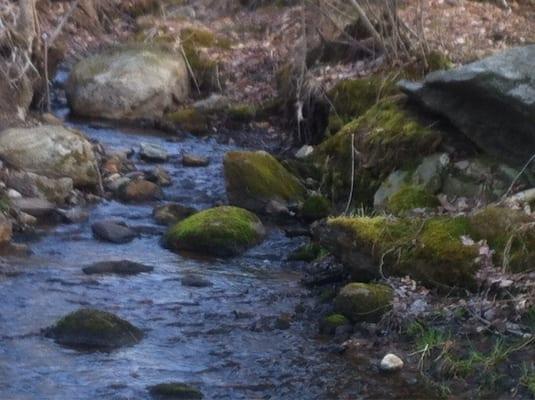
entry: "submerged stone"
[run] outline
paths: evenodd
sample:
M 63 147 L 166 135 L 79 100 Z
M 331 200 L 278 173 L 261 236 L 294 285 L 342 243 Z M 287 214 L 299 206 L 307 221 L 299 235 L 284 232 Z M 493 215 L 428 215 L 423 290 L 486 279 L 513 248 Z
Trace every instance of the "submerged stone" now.
M 172 249 L 188 251 L 196 253 L 225 257 L 234 256 L 259 243 L 264 239 L 265 231 L 261 221 L 252 213 L 246 210 L 229 206 L 222 206 L 199 212 L 172 226 L 165 235 L 165 244 Z
M 150 272 L 155 268 L 143 264 L 127 260 L 120 260 L 116 261 L 106 261 L 98 262 L 87 267 L 83 268 L 83 272 L 88 275 L 95 274 L 110 274 L 129 275 L 133 275 L 145 272 Z
M 119 347 L 131 345 L 138 343 L 143 338 L 143 332 L 139 329 L 128 322 L 110 313 L 94 309 L 83 308 L 76 311 L 59 320 L 54 326 L 45 330 L 45 335 L 52 338 L 58 343 L 65 346 L 74 348 L 96 350 L 111 350 Z
M 91 226 L 93 234 L 97 238 L 101 240 L 110 242 L 118 244 L 122 244 L 127 243 L 131 241 L 138 236 L 136 232 L 129 228 L 125 225 L 116 221 L 109 220 L 105 220 L 96 222 Z
M 195 208 L 189 207 L 176 203 L 171 203 L 169 204 L 159 205 L 154 208 L 152 214 L 157 223 L 164 225 L 169 225 L 180 221 L 192 215 L 198 211 Z
M 203 396 L 199 389 L 184 383 L 174 382 L 170 382 L 168 383 L 163 383 L 152 386 L 148 388 L 151 395 L 154 399 L 163 400 L 199 400 L 203 399 Z

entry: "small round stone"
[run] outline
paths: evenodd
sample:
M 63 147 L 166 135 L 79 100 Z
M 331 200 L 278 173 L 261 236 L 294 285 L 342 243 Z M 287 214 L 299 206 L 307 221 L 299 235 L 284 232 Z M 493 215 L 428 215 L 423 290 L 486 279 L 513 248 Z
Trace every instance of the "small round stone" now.
M 385 372 L 393 372 L 401 370 L 403 368 L 404 364 L 403 360 L 395 354 L 390 353 L 386 355 L 385 355 L 381 361 L 380 364 L 380 369 Z

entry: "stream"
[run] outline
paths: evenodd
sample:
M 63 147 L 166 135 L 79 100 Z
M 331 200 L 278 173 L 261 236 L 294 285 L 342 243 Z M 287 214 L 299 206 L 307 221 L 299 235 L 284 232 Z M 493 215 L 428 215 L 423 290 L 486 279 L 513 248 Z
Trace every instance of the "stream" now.
M 30 256 L 4 258 L 3 262 L 18 273 L 11 276 L 0 276 L 0 398 L 5 400 L 48 399 L 149 399 L 147 386 L 169 381 L 180 381 L 199 386 L 206 399 L 348 399 L 407 398 L 407 379 L 380 376 L 368 356 L 357 362 L 337 353 L 334 342 L 318 336 L 317 317 L 313 311 L 319 301 L 299 283 L 304 274 L 298 264 L 285 262 L 286 255 L 304 242 L 304 238 L 287 238 L 281 228 L 269 225 L 266 241 L 241 256 L 229 259 L 190 258 L 166 250 L 159 243 L 165 228 L 156 224 L 151 216 L 155 203 L 125 204 L 115 201 L 104 201 L 91 207 L 89 220 L 80 224 L 40 225 L 32 237 L 19 237 L 18 241 L 28 244 L 33 252 Z M 165 147 L 172 157 L 162 165 L 172 176 L 172 186 L 164 188 L 166 201 L 174 201 L 201 209 L 226 201 L 222 165 L 222 155 L 238 146 L 218 143 L 214 138 L 189 137 L 172 142 L 168 135 L 146 129 L 129 129 L 87 122 L 68 121 L 70 125 L 82 131 L 89 137 L 112 149 L 138 148 L 141 141 Z M 41 331 L 66 314 L 81 307 L 92 307 L 112 312 L 141 328 L 146 335 L 139 344 L 110 352 L 81 352 L 63 347 L 42 335 Z M 94 240 L 90 225 L 99 219 L 119 219 L 144 233 L 129 244 L 118 245 Z M 96 262 L 125 259 L 153 266 L 153 272 L 125 277 L 110 275 L 85 275 L 81 268 Z M 205 168 L 186 168 L 180 164 L 180 155 L 184 152 L 210 156 L 211 164 Z M 183 286 L 180 279 L 193 273 L 211 282 L 211 286 L 201 288 Z M 156 165 L 143 162 L 133 156 L 139 169 L 152 169 Z M 291 316 L 290 326 L 279 326 L 280 316 Z M 55 113 L 63 118 L 68 112 L 60 106 Z

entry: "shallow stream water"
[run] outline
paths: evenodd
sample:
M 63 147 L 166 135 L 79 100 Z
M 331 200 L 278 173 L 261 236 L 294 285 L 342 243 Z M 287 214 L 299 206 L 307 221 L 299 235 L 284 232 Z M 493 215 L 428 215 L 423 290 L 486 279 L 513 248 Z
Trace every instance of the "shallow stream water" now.
M 3 260 L 19 274 L 7 277 L 0 275 L 0 400 L 51 399 L 148 399 L 147 386 L 168 381 L 180 381 L 197 385 L 208 399 L 316 399 L 405 398 L 402 393 L 395 394 L 385 383 L 394 381 L 389 377 L 381 377 L 368 360 L 356 363 L 333 351 L 333 345 L 319 338 L 316 320 L 295 311 L 301 308 L 312 309 L 317 300 L 300 284 L 302 273 L 299 268 L 284 261 L 287 254 L 303 242 L 302 238 L 288 239 L 280 228 L 270 225 L 267 238 L 263 243 L 239 257 L 224 260 L 187 257 L 164 249 L 159 242 L 164 228 L 155 224 L 151 216 L 154 203 L 137 205 L 106 200 L 92 207 L 89 221 L 81 224 L 42 226 L 32 238 L 21 238 L 32 250 L 32 256 Z M 164 146 L 172 156 L 168 162 L 161 164 L 172 176 L 173 185 L 164 189 L 167 201 L 175 201 L 199 208 L 205 208 L 226 200 L 221 160 L 225 152 L 236 147 L 219 143 L 214 139 L 185 138 L 179 141 L 170 141 L 168 136 L 148 130 L 135 130 L 88 123 L 70 123 L 107 147 L 121 149 L 133 147 L 137 149 L 142 141 Z M 81 352 L 64 348 L 39 333 L 66 314 L 81 307 L 94 307 L 112 312 L 141 328 L 147 334 L 139 344 L 110 352 Z M 93 239 L 90 225 L 103 218 L 117 218 L 146 232 L 130 243 L 122 245 L 105 243 Z M 154 266 L 153 272 L 127 277 L 108 275 L 84 275 L 81 268 L 97 261 L 126 259 Z M 209 156 L 212 164 L 205 168 L 186 168 L 179 163 L 182 151 Z M 197 288 L 182 286 L 181 277 L 193 273 L 200 275 L 212 283 L 211 287 Z M 289 329 L 277 329 L 277 318 L 285 314 L 293 316 Z M 139 169 L 155 167 L 137 160 Z

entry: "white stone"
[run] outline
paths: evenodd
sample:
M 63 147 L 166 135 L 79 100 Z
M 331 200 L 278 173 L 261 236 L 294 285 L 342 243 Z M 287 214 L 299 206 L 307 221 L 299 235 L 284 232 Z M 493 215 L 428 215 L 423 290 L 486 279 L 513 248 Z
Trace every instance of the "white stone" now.
M 22 198 L 22 197 L 21 193 L 14 189 L 10 189 L 12 188 L 8 189 L 7 194 L 10 199 Z
M 401 358 L 396 355 L 392 353 L 388 353 L 390 354 L 385 355 L 381 361 L 380 364 L 380 369 L 383 371 L 388 372 L 392 372 L 397 371 L 402 369 L 404 365 L 404 363 Z
M 314 151 L 314 147 L 309 145 L 304 145 L 295 153 L 295 157 L 298 158 L 305 158 L 312 154 Z

